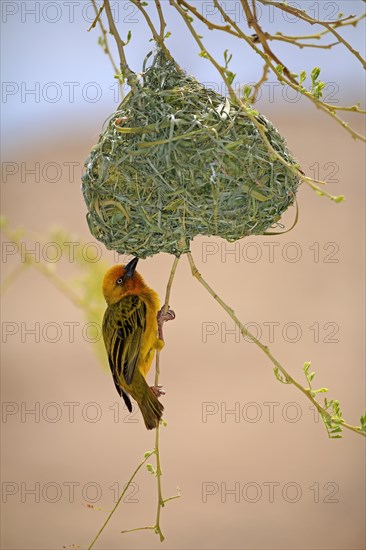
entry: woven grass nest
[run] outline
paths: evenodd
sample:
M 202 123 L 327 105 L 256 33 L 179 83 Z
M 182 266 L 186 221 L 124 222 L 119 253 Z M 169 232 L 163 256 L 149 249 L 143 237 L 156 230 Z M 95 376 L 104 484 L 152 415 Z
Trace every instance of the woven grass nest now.
M 189 250 L 190 242 L 196 235 L 219 236 L 231 242 L 249 235 L 260 235 L 277 223 L 283 213 L 294 201 L 300 179 L 278 160 L 272 160 L 257 128 L 238 104 L 206 88 L 192 77 L 179 70 L 174 61 L 166 59 L 162 52 L 158 50 L 149 69 L 143 68 L 142 81 L 137 84 L 137 91 L 127 95 L 109 120 L 108 124 L 85 164 L 82 189 L 88 210 L 87 219 L 91 233 L 109 249 L 143 258 L 165 251 L 177 256 Z M 270 122 L 258 114 L 256 119 L 265 126 L 267 138 L 275 150 L 289 163 L 297 166 L 282 137 Z

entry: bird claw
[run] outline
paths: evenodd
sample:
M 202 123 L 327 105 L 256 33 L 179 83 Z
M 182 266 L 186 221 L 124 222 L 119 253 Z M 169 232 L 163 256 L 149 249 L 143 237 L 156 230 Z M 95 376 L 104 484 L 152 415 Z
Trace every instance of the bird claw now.
M 159 312 L 158 315 L 158 323 L 161 324 L 167 321 L 174 320 L 176 316 L 174 311 L 169 308 L 168 309 L 165 313 L 163 313 L 164 309 L 163 307 Z
M 168 321 L 176 319 L 175 318 L 175 312 L 168 307 L 168 311 L 164 312 L 164 306 L 163 306 L 158 313 L 157 317 L 158 325 L 158 335 L 160 339 L 164 342 L 163 331 L 163 326 L 164 322 Z
M 151 386 L 150 388 L 156 396 L 157 397 L 159 397 L 165 395 L 166 393 L 161 385 L 156 385 L 158 386 Z

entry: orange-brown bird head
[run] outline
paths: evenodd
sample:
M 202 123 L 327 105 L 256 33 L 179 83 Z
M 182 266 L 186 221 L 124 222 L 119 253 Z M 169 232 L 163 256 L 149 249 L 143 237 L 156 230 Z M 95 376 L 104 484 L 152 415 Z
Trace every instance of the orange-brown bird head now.
M 116 265 L 109 269 L 106 273 L 103 280 L 103 294 L 108 305 L 116 303 L 120 301 L 124 297 L 131 294 L 140 294 L 145 287 L 145 284 L 141 276 L 135 270 L 138 262 L 138 258 L 135 258 L 126 265 Z

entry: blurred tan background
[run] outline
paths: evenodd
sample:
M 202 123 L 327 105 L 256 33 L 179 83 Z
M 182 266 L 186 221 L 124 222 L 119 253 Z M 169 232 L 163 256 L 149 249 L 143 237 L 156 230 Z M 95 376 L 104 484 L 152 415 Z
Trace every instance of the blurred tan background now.
M 362 437 L 345 430 L 343 439 L 331 440 L 306 399 L 292 386 L 281 385 L 273 376 L 272 365 L 260 349 L 229 332 L 235 328 L 225 313 L 191 275 L 186 257 L 181 258 L 172 292 L 171 305 L 178 318 L 165 326 L 166 346 L 161 357 L 161 381 L 167 393 L 163 398 L 167 427 L 160 432 L 164 498 L 174 495 L 179 485 L 182 497 L 167 504 L 162 512 L 161 525 L 166 538 L 163 547 L 170 549 L 316 549 L 357 550 L 365 548 L 365 445 Z M 2 304 L 2 325 L 19 327 L 15 335 L 3 334 L 2 357 L 2 548 L 9 550 L 54 549 L 75 545 L 88 546 L 115 503 L 115 497 L 147 451 L 154 447 L 154 434 L 146 431 L 138 413 L 130 417 L 118 397 L 108 370 L 103 370 L 92 345 L 83 339 L 84 314 L 40 274 L 29 268 L 5 293 Z M 328 397 L 339 399 L 346 421 L 357 426 L 365 405 L 364 344 L 364 266 L 365 149 L 332 121 L 302 102 L 263 105 L 262 109 L 286 138 L 289 146 L 308 175 L 333 180 L 328 191 L 346 196 L 346 201 L 340 205 L 317 196 L 303 183 L 298 194 L 300 217 L 295 230 L 283 236 L 248 238 L 234 246 L 216 239 L 196 238 L 191 251 L 204 277 L 245 323 L 261 329 L 261 338 L 295 378 L 306 385 L 301 366 L 308 359 L 316 372 L 314 387 L 329 387 Z M 94 242 L 87 229 L 80 183 L 83 163 L 113 105 L 94 111 L 89 104 L 86 120 L 66 118 L 64 125 L 54 126 L 51 107 L 37 138 L 37 127 L 17 129 L 19 140 L 3 160 L 14 163 L 16 174 L 5 173 L 2 188 L 2 210 L 15 228 L 21 225 L 41 239 L 51 225 L 62 226 L 73 234 L 73 241 Z M 151 530 L 120 535 L 121 530 L 154 524 L 156 509 L 156 480 L 144 468 L 136 478 L 132 493 L 120 507 L 97 543 L 96 549 L 154 549 L 162 546 Z M 139 271 L 163 299 L 172 257 L 161 255 L 140 262 Z M 18 256 L 5 256 L 7 239 L 3 238 L 3 279 L 20 263 Z M 49 323 L 58 323 L 62 330 L 59 341 L 52 343 L 52 328 L 45 338 L 41 331 Z M 60 166 L 60 179 L 51 171 L 42 175 L 42 170 L 50 162 Z M 55 265 L 63 277 L 74 273 L 75 265 Z M 40 342 L 25 332 L 39 322 Z M 117 259 L 112 252 L 103 251 L 103 258 L 111 264 Z M 39 163 L 41 178 L 25 172 Z M 361 133 L 364 129 L 356 116 L 348 118 Z M 67 327 L 75 322 L 75 338 L 71 343 Z M 293 208 L 284 219 L 288 227 L 295 212 Z M 353 89 L 352 98 L 362 98 L 362 90 Z M 69 163 L 75 163 L 74 177 L 69 177 Z
M 268 359 L 253 345 L 227 333 L 234 328 L 227 316 L 191 276 L 186 257 L 182 257 L 170 300 L 178 318 L 166 326 L 166 347 L 162 355 L 161 380 L 168 394 L 163 398 L 168 426 L 161 434 L 164 496 L 173 495 L 178 484 L 183 498 L 168 503 L 161 516 L 167 548 L 314 548 L 361 549 L 364 543 L 364 439 L 347 431 L 342 440 L 329 440 L 323 426 L 297 389 L 276 382 Z M 19 407 L 18 413 L 10 405 L 2 425 L 3 525 L 3 549 L 58 548 L 72 544 L 87 545 L 114 503 L 114 489 L 126 481 L 145 452 L 153 447 L 154 434 L 146 432 L 138 413 L 130 423 L 111 381 L 80 332 L 85 323 L 82 314 L 42 276 L 30 269 L 4 294 L 2 322 L 26 323 L 27 328 L 56 321 L 63 328 L 60 340 L 54 344 L 25 334 L 21 329 L 3 345 L 2 370 L 3 400 Z M 316 387 L 328 386 L 330 396 L 339 399 L 347 421 L 357 425 L 364 403 L 364 233 L 363 148 L 324 117 L 320 123 L 314 118 L 286 117 L 282 114 L 274 119 L 305 168 L 314 163 L 337 162 L 340 181 L 331 188 L 346 195 L 347 201 L 337 205 L 317 196 L 303 184 L 299 192 L 300 220 L 294 231 L 281 237 L 250 238 L 260 249 L 240 243 L 238 264 L 222 241 L 200 238 L 193 243 L 192 251 L 203 274 L 243 320 L 261 327 L 263 341 L 269 343 L 269 323 L 276 323 L 271 349 L 295 377 L 301 381 L 303 360 L 312 360 Z M 3 184 L 3 209 L 16 227 L 18 223 L 41 233 L 55 221 L 91 243 L 84 219 L 85 209 L 77 180 L 72 184 L 65 178 L 56 185 L 15 181 Z M 119 530 L 152 524 L 155 517 L 156 488 L 154 478 L 144 470 L 136 480 L 135 495 L 119 509 L 96 548 L 159 548 L 158 539 L 150 531 L 121 535 Z M 58 144 L 42 144 L 42 152 L 18 157 L 25 162 L 82 162 L 94 139 L 81 141 L 62 135 Z M 139 269 L 151 285 L 163 296 L 172 258 L 163 254 L 140 263 Z M 70 344 L 65 323 L 81 323 L 75 330 L 75 342 Z M 39 501 L 25 491 L 39 483 Z M 3 265 L 4 276 L 15 265 L 13 257 Z M 267 242 L 274 242 L 274 262 L 270 262 Z M 104 510 L 86 509 L 88 497 Z M 39 418 L 24 412 L 39 405 Z M 285 260 L 300 252 L 302 256 L 296 264 Z M 70 482 L 75 482 L 73 503 L 69 501 Z M 270 503 L 269 482 L 274 482 L 274 500 Z M 247 260 L 259 252 L 263 256 L 255 264 Z M 69 421 L 70 402 L 74 404 L 74 423 Z M 224 494 L 235 486 L 240 495 Z M 224 413 L 237 407 L 237 416 Z M 314 261 L 315 250 L 319 250 L 319 262 Z M 53 339 L 52 328 L 45 339 Z M 104 255 L 114 262 L 112 252 Z

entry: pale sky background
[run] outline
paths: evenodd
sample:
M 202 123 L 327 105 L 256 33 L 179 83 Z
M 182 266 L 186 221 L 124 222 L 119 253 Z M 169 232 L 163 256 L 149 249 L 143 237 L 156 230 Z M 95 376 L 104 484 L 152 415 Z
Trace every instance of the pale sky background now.
M 1 4 L 2 36 L 2 131 L 5 136 L 4 154 L 33 142 L 36 134 L 39 139 L 49 138 L 54 130 L 81 131 L 89 125 L 85 121 L 105 119 L 118 104 L 117 85 L 109 60 L 97 43 L 99 28 L 86 32 L 95 13 L 89 0 L 25 1 L 12 1 L 2 0 Z M 328 83 L 327 98 L 351 104 L 363 98 L 364 82 L 361 64 L 341 45 L 337 45 L 332 52 L 311 48 L 299 49 L 277 42 L 272 44 L 274 51 L 287 62 L 292 71 L 300 72 L 303 68 L 309 72 L 316 64 L 322 67 L 321 79 Z M 203 82 L 215 83 L 217 91 L 220 80 L 210 62 L 198 56 L 198 48 L 178 15 L 166 0 L 162 0 L 167 22 L 167 28 L 172 34 L 168 41 L 168 45 L 179 64 Z M 206 47 L 222 60 L 222 52 L 227 48 L 234 55 L 230 67 L 237 74 L 235 82 L 242 83 L 255 82 L 261 74 L 262 64 L 246 45 L 226 34 L 208 31 L 203 25 L 197 24 L 196 28 L 204 36 Z M 118 27 L 123 38 L 131 30 L 133 38 L 125 50 L 132 70 L 140 71 L 145 56 L 152 48 L 145 22 L 136 8 L 124 0 L 112 0 Z M 289 3 L 307 9 L 312 16 L 326 20 L 337 18 L 339 12 L 361 14 L 365 5 L 362 0 L 318 1 L 301 1 Z M 260 21 L 265 31 L 292 34 L 319 32 L 320 27 L 311 27 L 300 21 L 287 20 L 273 8 L 263 6 Z M 365 25 L 363 21 L 356 29 L 348 27 L 340 31 L 361 54 L 365 54 Z M 212 21 L 221 23 L 221 15 L 212 13 L 214 8 L 211 1 L 196 1 L 195 6 Z M 229 0 L 224 3 L 230 14 L 245 26 L 239 0 Z M 274 105 L 268 105 L 270 88 L 267 83 L 261 102 L 270 110 Z M 275 93 L 276 109 L 284 105 L 282 90 Z M 308 104 L 302 99 L 301 108 Z M 35 94 L 26 92 L 35 89 Z M 110 40 L 115 52 L 112 36 Z M 271 76 L 269 82 L 276 82 Z

